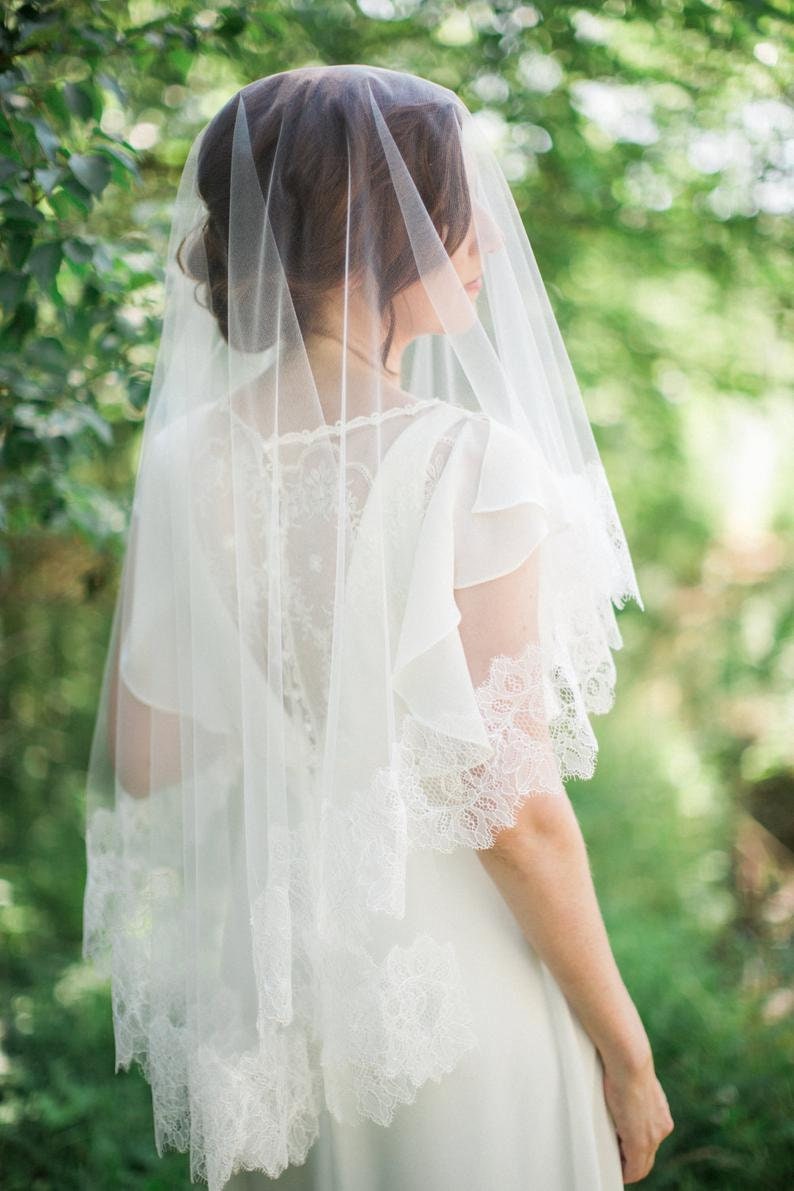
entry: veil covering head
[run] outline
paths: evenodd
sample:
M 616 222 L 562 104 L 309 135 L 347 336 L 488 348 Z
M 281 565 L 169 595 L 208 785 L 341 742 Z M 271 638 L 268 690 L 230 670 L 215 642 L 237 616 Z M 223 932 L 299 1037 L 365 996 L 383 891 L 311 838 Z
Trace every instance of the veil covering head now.
M 388 1123 L 428 1079 L 440 1080 L 477 1041 L 453 947 L 405 914 L 413 856 L 489 847 L 530 795 L 565 795 L 564 779 L 591 777 L 598 747 L 588 715 L 608 711 L 614 699 L 614 650 L 623 645 L 614 612 L 631 597 L 642 607 L 630 556 L 577 384 L 508 184 L 476 120 L 452 90 L 410 74 L 365 65 L 294 69 L 255 81 L 234 95 L 194 140 L 179 184 L 168 251 L 162 337 L 145 419 L 131 520 L 88 770 L 83 953 L 111 977 L 117 1070 L 137 1061 L 151 1084 L 157 1147 L 190 1150 L 191 1172 L 215 1191 L 239 1168 L 277 1174 L 304 1160 L 326 1109 L 339 1121 Z

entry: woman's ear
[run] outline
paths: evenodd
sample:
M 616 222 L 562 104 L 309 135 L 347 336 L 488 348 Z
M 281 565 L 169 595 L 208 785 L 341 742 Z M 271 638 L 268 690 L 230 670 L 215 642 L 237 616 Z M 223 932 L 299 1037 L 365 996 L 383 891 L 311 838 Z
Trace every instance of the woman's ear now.
M 477 200 L 473 200 L 472 206 L 475 229 L 479 247 L 482 255 L 496 251 L 504 245 L 504 237 L 496 223 L 488 211 Z

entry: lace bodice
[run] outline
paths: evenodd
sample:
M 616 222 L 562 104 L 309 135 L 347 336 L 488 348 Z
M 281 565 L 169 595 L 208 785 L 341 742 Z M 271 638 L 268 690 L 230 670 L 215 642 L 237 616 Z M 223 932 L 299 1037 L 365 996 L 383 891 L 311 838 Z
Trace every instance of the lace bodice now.
M 276 483 L 271 448 L 279 442 L 278 485 L 280 496 L 280 578 L 287 644 L 284 650 L 284 698 L 303 730 L 302 764 L 316 769 L 329 675 L 334 613 L 327 603 L 336 564 L 337 505 L 339 480 L 338 437 L 343 423 L 347 429 L 345 474 L 346 552 L 348 564 L 356 551 L 390 552 L 407 527 L 423 515 L 454 444 L 457 431 L 439 432 L 424 465 L 421 483 L 391 486 L 377 516 L 361 536 L 361 518 L 373 491 L 381 464 L 403 431 L 434 410 L 445 413 L 450 407 L 433 398 L 318 427 L 264 438 L 244 426 L 249 450 L 235 454 L 236 489 L 245 495 L 252 525 L 261 527 L 256 547 L 267 552 L 268 535 L 265 529 Z M 222 523 L 233 524 L 235 494 L 225 435 L 221 432 L 207 435 L 203 448 L 215 460 L 213 478 L 202 494 L 196 510 L 206 565 L 232 620 L 238 621 L 234 535 L 223 532 Z M 264 660 L 264 644 L 256 626 L 267 622 L 268 577 L 274 566 L 265 552 L 256 568 L 256 588 L 247 594 L 255 611 L 248 639 L 252 654 Z M 408 574 L 396 568 L 389 573 L 397 607 L 405 599 Z M 383 427 L 389 431 L 384 443 L 365 431 Z M 356 600 L 355 577 L 350 577 L 349 599 Z

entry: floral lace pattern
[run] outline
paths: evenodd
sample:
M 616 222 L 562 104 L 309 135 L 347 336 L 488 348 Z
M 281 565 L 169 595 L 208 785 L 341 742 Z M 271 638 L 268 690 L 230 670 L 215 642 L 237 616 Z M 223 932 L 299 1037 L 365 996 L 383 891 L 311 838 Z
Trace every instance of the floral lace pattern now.
M 499 654 L 491 660 L 489 676 L 475 691 L 492 752 L 482 758 L 481 746 L 453 737 L 406 717 L 399 749 L 399 769 L 412 777 L 403 790 L 416 846 L 448 851 L 461 846 L 482 849 L 491 847 L 496 830 L 513 824 L 518 806 L 530 795 L 544 793 L 565 794 L 559 771 L 568 772 L 567 765 L 560 766 L 547 722 L 540 646 L 530 641 L 516 658 Z
M 289 1164 L 302 1164 L 319 1132 L 319 1115 L 325 1106 L 342 1122 L 366 1117 L 387 1126 L 400 1105 L 412 1102 L 425 1081 L 442 1079 L 477 1042 L 467 994 L 452 947 L 423 932 L 409 946 L 393 945 L 379 961 L 372 953 L 373 914 L 400 918 L 404 912 L 407 856 L 412 849 L 488 848 L 497 830 L 513 824 L 523 799 L 540 793 L 563 794 L 552 737 L 544 727 L 545 701 L 538 646 L 530 642 L 518 657 L 495 656 L 486 680 L 475 689 L 489 743 L 463 740 L 405 716 L 390 763 L 377 770 L 371 784 L 340 805 L 323 805 L 321 822 L 322 880 L 308 862 L 315 848 L 306 830 L 285 828 L 269 844 L 269 882 L 252 906 L 250 924 L 258 1012 L 254 1037 L 199 1050 L 198 1066 L 186 1071 L 190 1024 L 179 974 L 184 907 L 175 873 L 151 855 L 152 801 L 121 797 L 114 812 L 99 809 L 89 823 L 85 955 L 111 960 L 118 1070 L 137 1060 L 152 1085 L 159 1149 L 191 1147 L 191 1177 L 207 1179 L 210 1191 L 218 1191 L 237 1168 L 261 1169 L 274 1178 Z M 148 924 L 155 906 L 172 926 L 173 963 L 162 973 L 151 972 Z M 207 1018 L 226 1027 L 242 1018 L 235 990 L 220 982 Z
M 194 497 L 203 558 L 210 577 L 232 619 L 239 623 L 241 605 L 246 611 L 241 629 L 254 656 L 262 656 L 261 625 L 267 623 L 268 577 L 277 567 L 283 616 L 283 699 L 289 714 L 300 720 L 311 748 L 318 748 L 317 723 L 323 721 L 323 707 L 314 705 L 301 671 L 312 673 L 315 689 L 327 692 L 334 620 L 333 605 L 326 602 L 334 584 L 340 467 L 336 438 L 343 424 L 348 431 L 409 420 L 446 403 L 430 398 L 313 428 L 263 438 L 241 423 L 246 435 L 234 453 L 234 480 L 227 426 L 202 428 L 202 470 L 210 479 Z M 455 440 L 449 435 L 439 436 L 428 461 L 423 487 L 404 485 L 394 487 L 365 534 L 360 523 L 376 482 L 378 449 L 373 451 L 372 441 L 352 436 L 345 468 L 346 553 L 348 564 L 356 548 L 387 557 L 407 525 L 414 524 L 427 507 Z M 259 563 L 251 572 L 260 578 L 241 595 L 237 588 L 237 544 L 232 526 L 244 523 Z M 271 446 L 279 443 L 278 480 L 280 526 L 276 559 L 268 556 L 268 527 L 275 484 Z M 390 576 L 396 604 L 404 600 L 406 576 L 394 570 Z M 317 755 L 304 758 L 309 765 L 317 765 Z M 351 581 L 348 596 L 355 600 L 355 584 Z M 244 517 L 238 511 L 244 500 Z

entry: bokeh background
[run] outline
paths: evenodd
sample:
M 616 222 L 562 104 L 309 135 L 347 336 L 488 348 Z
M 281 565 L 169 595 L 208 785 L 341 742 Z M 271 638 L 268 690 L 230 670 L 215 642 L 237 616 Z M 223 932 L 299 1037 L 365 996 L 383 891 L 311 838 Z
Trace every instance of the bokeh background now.
M 159 326 L 163 251 L 174 190 L 190 140 L 238 86 L 272 72 L 306 64 L 365 62 L 422 74 L 458 91 L 492 139 L 513 190 L 573 361 L 633 553 L 646 608 L 622 611 L 618 699 L 612 714 L 594 721 L 602 749 L 595 779 L 569 785 L 588 844 L 595 881 L 619 965 L 647 1027 L 676 1125 L 644 1187 L 783 1190 L 794 1177 L 792 910 L 794 903 L 794 449 L 791 217 L 794 207 L 793 22 L 789 3 L 686 0 L 450 4 L 442 0 L 254 0 L 245 4 L 11 0 L 0 23 L 0 478 L 2 627 L 1 808 L 0 1180 L 6 1189 L 188 1188 L 186 1157 L 154 1152 L 148 1087 L 138 1071 L 115 1075 L 109 991 L 80 960 L 85 772 Z

